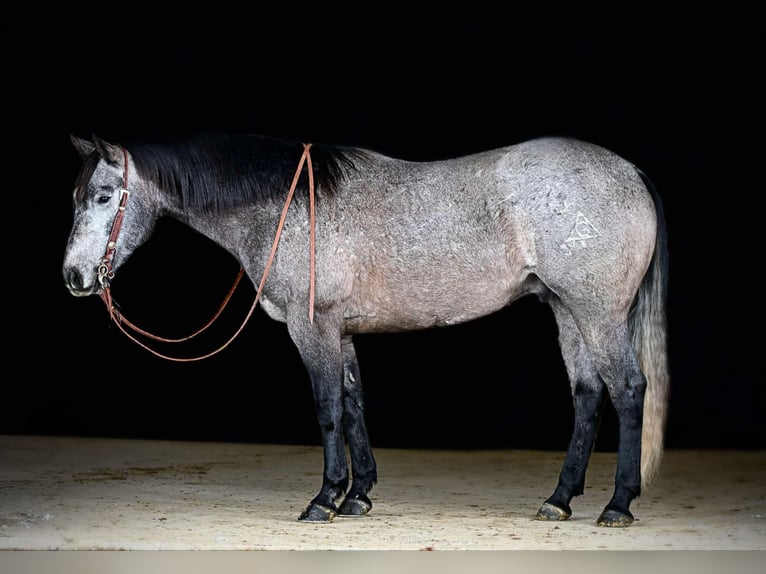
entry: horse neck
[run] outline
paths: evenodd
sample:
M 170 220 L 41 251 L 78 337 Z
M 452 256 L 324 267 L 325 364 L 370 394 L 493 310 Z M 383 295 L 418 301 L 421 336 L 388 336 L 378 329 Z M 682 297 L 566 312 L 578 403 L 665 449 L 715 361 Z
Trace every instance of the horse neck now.
M 189 213 L 179 209 L 169 209 L 165 215 L 178 221 L 206 237 L 232 254 L 241 261 L 252 257 L 254 248 L 253 241 L 255 235 L 264 239 L 255 241 L 264 251 L 270 248 L 273 235 L 276 231 L 280 214 L 280 206 L 274 205 L 266 206 L 244 206 L 226 213 L 217 214 L 213 213 Z

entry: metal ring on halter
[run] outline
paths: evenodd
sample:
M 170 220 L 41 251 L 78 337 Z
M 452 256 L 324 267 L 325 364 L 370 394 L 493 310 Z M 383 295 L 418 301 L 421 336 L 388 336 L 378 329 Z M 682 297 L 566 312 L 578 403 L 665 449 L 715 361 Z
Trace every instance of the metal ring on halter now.
M 110 261 L 108 259 L 104 259 L 99 265 L 97 269 L 98 276 L 98 280 L 102 287 L 105 288 L 109 287 L 110 278 L 111 280 L 115 274 L 111 269 Z

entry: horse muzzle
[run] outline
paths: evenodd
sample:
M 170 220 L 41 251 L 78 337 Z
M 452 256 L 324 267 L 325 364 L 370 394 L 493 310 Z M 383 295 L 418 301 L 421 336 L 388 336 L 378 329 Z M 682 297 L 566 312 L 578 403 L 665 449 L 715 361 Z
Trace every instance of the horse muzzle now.
M 78 297 L 83 297 L 100 294 L 103 290 L 101 283 L 97 279 L 96 273 L 92 277 L 92 283 L 86 285 L 83 275 L 77 269 L 71 268 L 64 271 L 64 282 L 71 295 Z

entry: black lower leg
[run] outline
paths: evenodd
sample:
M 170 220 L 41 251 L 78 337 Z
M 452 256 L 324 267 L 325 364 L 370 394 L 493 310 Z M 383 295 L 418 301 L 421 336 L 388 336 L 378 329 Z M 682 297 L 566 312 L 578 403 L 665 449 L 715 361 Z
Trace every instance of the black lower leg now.
M 340 428 L 340 401 L 317 401 L 318 416 L 323 438 L 324 464 L 323 484 L 320 490 L 300 516 L 299 520 L 314 521 L 331 521 L 337 514 L 336 502 L 342 497 L 348 486 L 348 471 L 342 434 Z
M 367 432 L 364 422 L 361 418 L 361 411 L 356 415 L 349 414 L 347 405 L 347 411 L 344 415 L 344 427 L 349 448 L 349 452 L 351 460 L 353 479 L 351 487 L 339 508 L 338 514 L 356 516 L 366 514 L 372 507 L 372 503 L 367 495 L 377 480 L 376 464 L 369 444 Z M 353 400 L 349 398 L 344 401 L 346 405 Z
M 597 525 L 604 526 L 622 527 L 630 525 L 635 519 L 629 509 L 631 502 L 640 495 L 641 487 L 640 471 L 641 443 L 642 400 L 637 398 L 624 404 L 620 401 L 616 406 L 618 411 L 620 435 L 618 449 L 618 458 L 615 479 L 615 489 L 612 497 L 597 521 Z
M 539 520 L 565 520 L 571 516 L 570 501 L 576 496 L 584 493 L 585 476 L 587 467 L 593 448 L 598 429 L 598 425 L 604 402 L 605 394 L 605 387 L 601 383 L 596 389 L 580 384 L 576 384 L 574 394 L 575 425 L 573 433 L 555 491 L 545 502 L 534 517 Z
M 364 418 L 364 407 L 363 394 L 357 361 L 353 345 L 349 339 L 342 342 L 344 365 L 343 406 L 343 427 L 350 454 L 353 479 L 351 487 L 339 509 L 339 514 L 349 516 L 357 516 L 366 514 L 373 507 L 368 494 L 377 480 L 377 473 L 376 464 L 371 448 Z

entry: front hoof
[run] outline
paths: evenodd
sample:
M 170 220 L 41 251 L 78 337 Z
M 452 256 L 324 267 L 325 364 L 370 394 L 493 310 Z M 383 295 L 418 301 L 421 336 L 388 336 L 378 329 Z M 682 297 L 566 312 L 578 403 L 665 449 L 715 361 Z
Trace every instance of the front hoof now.
M 367 514 L 372 508 L 372 504 L 369 498 L 363 494 L 358 494 L 350 498 L 346 498 L 340 506 L 338 513 L 343 516 L 362 516 Z
M 617 528 L 630 526 L 634 521 L 633 515 L 628 511 L 624 512 L 612 509 L 605 509 L 599 517 L 595 524 L 598 526 L 609 527 L 613 527 Z
M 314 522 L 323 522 L 327 523 L 332 522 L 336 515 L 337 514 L 335 509 L 312 503 L 303 511 L 299 517 L 299 521 Z
M 546 502 L 539 509 L 534 517 L 535 520 L 546 521 L 563 521 L 569 519 L 571 516 L 571 509 L 562 509 L 550 503 Z

